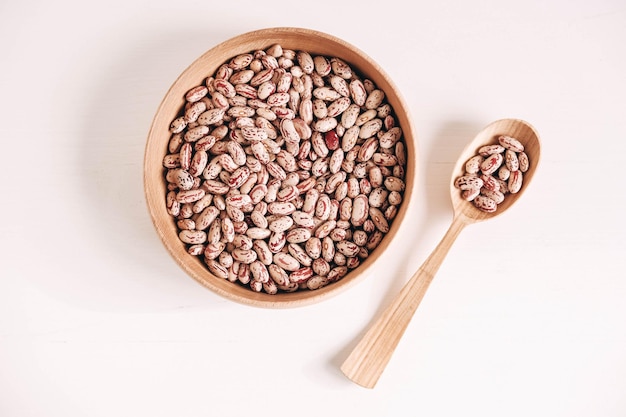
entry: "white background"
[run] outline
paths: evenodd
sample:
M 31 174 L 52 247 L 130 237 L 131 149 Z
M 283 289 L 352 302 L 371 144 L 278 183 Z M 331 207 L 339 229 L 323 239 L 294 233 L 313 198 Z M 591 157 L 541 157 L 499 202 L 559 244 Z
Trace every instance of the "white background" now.
M 0 1 L 0 179 L 0 417 L 203 416 L 461 416 L 622 417 L 626 415 L 626 250 L 623 215 L 626 142 L 626 4 L 623 0 L 431 1 L 212 1 L 113 0 L 95 3 L 73 0 Z M 197 57 L 219 43 L 246 31 L 275 26 L 305 27 L 331 33 L 359 47 L 379 63 L 403 92 L 418 132 L 418 178 L 413 207 L 391 250 L 359 285 L 321 304 L 286 310 L 266 310 L 240 305 L 219 297 L 190 279 L 170 258 L 153 229 L 143 198 L 142 167 L 145 140 L 154 112 L 172 82 Z M 540 132 L 543 148 L 540 170 L 518 205 L 499 218 L 466 228 L 456 241 L 375 390 L 368 390 L 351 383 L 338 368 L 373 317 L 386 305 L 441 239 L 452 218 L 448 184 L 456 156 L 484 125 L 505 116 L 526 119 Z

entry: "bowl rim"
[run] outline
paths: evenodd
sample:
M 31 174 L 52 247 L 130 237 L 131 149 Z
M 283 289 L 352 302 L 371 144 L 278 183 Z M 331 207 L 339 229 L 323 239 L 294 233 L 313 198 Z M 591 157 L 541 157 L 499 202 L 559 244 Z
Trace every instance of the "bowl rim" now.
M 243 305 L 264 308 L 290 308 L 311 305 L 342 293 L 367 277 L 375 262 L 384 255 L 404 220 L 409 209 L 413 204 L 413 197 L 418 178 L 416 166 L 418 153 L 417 137 L 409 108 L 401 92 L 383 68 L 361 49 L 331 34 L 311 29 L 296 27 L 271 27 L 246 32 L 230 38 L 214 46 L 195 59 L 173 82 L 162 99 L 152 120 L 145 144 L 143 167 L 144 198 L 151 220 L 159 238 L 169 254 L 183 271 L 197 282 L 222 297 Z M 163 167 L 152 162 L 157 155 L 161 160 L 166 153 L 170 135 L 169 130 L 161 131 L 164 124 L 168 127 L 174 117 L 169 112 L 166 116 L 164 110 L 179 101 L 178 112 L 184 103 L 184 92 L 215 72 L 220 63 L 215 63 L 215 68 L 202 69 L 204 76 L 195 84 L 191 81 L 198 78 L 197 70 L 214 56 L 236 48 L 226 56 L 233 57 L 240 53 L 266 48 L 288 37 L 301 37 L 320 38 L 333 45 L 333 49 L 341 49 L 335 56 L 344 60 L 364 78 L 377 79 L 375 84 L 386 93 L 393 92 L 389 98 L 396 103 L 392 104 L 397 122 L 402 127 L 407 156 L 405 175 L 406 188 L 403 193 L 403 200 L 393 221 L 378 247 L 353 270 L 340 280 L 317 290 L 285 292 L 272 295 L 264 292 L 255 292 L 248 288 L 214 276 L 197 256 L 189 255 L 184 248 L 184 244 L 179 240 L 176 226 L 166 209 L 164 199 L 166 192 L 165 180 L 156 181 L 155 170 L 162 176 Z M 159 147 L 155 142 L 159 136 L 167 134 L 168 139 Z M 327 52 L 318 52 L 308 48 L 300 48 L 313 53 L 332 55 Z M 362 69 L 361 62 L 365 63 L 370 69 Z M 174 230 L 176 239 L 171 238 Z M 354 59 L 345 58 L 347 54 Z M 156 187 L 157 181 L 162 187 Z

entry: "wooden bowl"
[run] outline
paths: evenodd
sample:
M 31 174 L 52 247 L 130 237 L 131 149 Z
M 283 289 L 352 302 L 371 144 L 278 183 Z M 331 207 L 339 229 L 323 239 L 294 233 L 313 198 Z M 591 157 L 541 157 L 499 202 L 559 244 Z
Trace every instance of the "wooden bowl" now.
M 256 307 L 273 308 L 287 308 L 307 305 L 321 301 L 346 289 L 367 275 L 368 269 L 376 262 L 384 262 L 383 254 L 401 226 L 409 205 L 415 180 L 416 145 L 413 128 L 407 107 L 400 93 L 392 81 L 379 65 L 359 49 L 331 35 L 307 29 L 286 27 L 257 30 L 237 36 L 218 45 L 206 52 L 190 65 L 175 81 L 166 94 L 157 111 L 148 134 L 144 159 L 144 181 L 145 195 L 150 215 L 158 235 L 173 258 L 186 273 L 201 284 L 219 295 L 236 302 Z M 190 255 L 179 238 L 174 218 L 168 212 L 166 206 L 167 183 L 164 177 L 163 157 L 168 153 L 168 145 L 171 135 L 169 128 L 172 121 L 181 114 L 185 93 L 193 87 L 204 84 L 207 77 L 213 75 L 219 66 L 240 54 L 266 49 L 275 44 L 279 44 L 285 49 L 302 50 L 314 54 L 341 58 L 363 77 L 372 80 L 385 94 L 387 102 L 392 106 L 398 124 L 402 129 L 407 155 L 405 178 L 406 188 L 397 214 L 380 244 L 368 257 L 341 279 L 318 290 L 298 290 L 294 292 L 281 292 L 272 295 L 262 292 L 256 292 L 245 286 L 217 277 L 209 272 L 201 257 Z

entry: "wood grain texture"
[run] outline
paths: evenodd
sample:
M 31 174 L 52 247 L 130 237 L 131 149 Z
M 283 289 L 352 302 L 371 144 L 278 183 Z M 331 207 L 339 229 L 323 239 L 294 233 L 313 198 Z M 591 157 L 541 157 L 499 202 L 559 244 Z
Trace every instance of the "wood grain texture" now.
M 450 184 L 450 191 L 454 209 L 454 215 L 452 223 L 445 235 L 431 254 L 405 285 L 398 295 L 371 326 L 341 366 L 342 372 L 355 383 L 367 388 L 374 388 L 387 365 L 435 275 L 457 237 L 465 226 L 497 216 L 509 209 L 527 188 L 537 168 L 540 158 L 540 147 L 539 136 L 533 127 L 526 122 L 516 119 L 504 119 L 494 122 L 481 131 L 460 155 L 452 174 Z M 496 143 L 496 138 L 501 135 L 508 135 L 516 138 L 522 142 L 531 162 L 530 168 L 525 175 L 524 185 L 518 194 L 508 194 L 505 200 L 494 213 L 486 213 L 478 209 L 471 203 L 461 198 L 460 192 L 454 185 L 454 180 L 463 173 L 465 161 L 475 154 L 479 147 L 486 144 Z

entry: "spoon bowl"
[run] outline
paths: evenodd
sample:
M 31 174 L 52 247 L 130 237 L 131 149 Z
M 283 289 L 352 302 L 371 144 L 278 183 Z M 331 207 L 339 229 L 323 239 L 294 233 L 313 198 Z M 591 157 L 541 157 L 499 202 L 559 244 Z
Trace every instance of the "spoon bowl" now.
M 405 285 L 398 295 L 373 323 L 341 366 L 341 371 L 352 381 L 366 388 L 374 388 L 435 275 L 452 245 L 465 226 L 492 218 L 505 212 L 515 203 L 527 188 L 536 170 L 540 157 L 540 145 L 539 136 L 534 128 L 525 121 L 517 119 L 500 119 L 486 126 L 466 147 L 461 154 L 453 170 L 450 185 L 450 189 L 454 215 L 452 223 L 443 238 L 431 254 Z M 525 172 L 522 188 L 516 193 L 508 193 L 495 212 L 485 212 L 474 206 L 472 202 L 466 200 L 461 196 L 461 192 L 454 184 L 456 179 L 464 174 L 466 161 L 477 153 L 478 149 L 484 145 L 497 144 L 497 138 L 502 135 L 514 137 L 523 144 L 530 163 L 529 169 Z
M 464 149 L 460 155 L 453 170 L 450 185 L 450 192 L 455 217 L 462 218 L 464 222 L 468 224 L 489 219 L 501 214 L 510 208 L 520 197 L 524 193 L 534 174 L 540 158 L 540 149 L 539 135 L 532 125 L 520 119 L 502 119 L 493 122 L 480 131 L 475 137 Z M 524 184 L 519 192 L 507 195 L 495 212 L 485 212 L 477 208 L 471 203 L 462 198 L 458 188 L 454 186 L 455 179 L 464 174 L 465 162 L 477 153 L 478 149 L 483 145 L 497 143 L 497 139 L 501 134 L 513 137 L 520 141 L 524 146 L 524 151 L 528 156 L 530 163 L 530 168 L 524 175 Z

